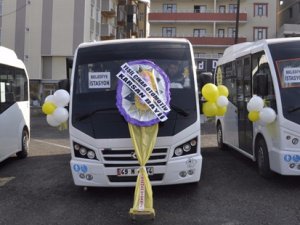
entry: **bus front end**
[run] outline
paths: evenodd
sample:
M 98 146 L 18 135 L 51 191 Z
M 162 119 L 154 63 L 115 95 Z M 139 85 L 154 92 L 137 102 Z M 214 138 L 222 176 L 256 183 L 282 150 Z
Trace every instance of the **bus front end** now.
M 156 143 L 146 166 L 150 181 L 154 185 L 165 185 L 198 182 L 200 178 L 202 165 L 199 110 L 197 91 L 197 86 L 195 82 L 195 76 L 193 56 L 190 43 L 183 40 L 163 40 L 145 39 L 143 40 L 133 40 L 111 41 L 81 45 L 76 52 L 72 77 L 70 111 L 70 141 L 72 158 L 70 162 L 74 183 L 79 186 L 99 186 L 106 187 L 135 186 L 136 179 L 140 165 L 130 137 L 128 123 L 121 114 L 116 105 L 119 80 L 117 76 L 123 64 L 138 60 L 150 61 L 162 70 L 167 71 L 166 66 L 176 62 L 184 76 L 188 77 L 188 81 L 173 85 L 170 76 L 170 111 L 167 115 L 168 119 L 158 124 L 158 131 Z M 131 92 L 122 101 L 132 101 L 136 98 Z M 161 80 L 156 79 L 158 86 Z

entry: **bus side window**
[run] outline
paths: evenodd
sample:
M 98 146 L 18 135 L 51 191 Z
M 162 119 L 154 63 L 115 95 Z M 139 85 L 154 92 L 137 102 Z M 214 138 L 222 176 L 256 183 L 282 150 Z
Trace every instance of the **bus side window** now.
M 265 102 L 266 106 L 270 107 L 277 111 L 276 102 L 273 84 L 272 80 L 271 73 L 268 63 L 264 63 L 260 65 L 259 65 L 257 70 L 253 77 L 253 94 L 255 94 L 263 98 Z

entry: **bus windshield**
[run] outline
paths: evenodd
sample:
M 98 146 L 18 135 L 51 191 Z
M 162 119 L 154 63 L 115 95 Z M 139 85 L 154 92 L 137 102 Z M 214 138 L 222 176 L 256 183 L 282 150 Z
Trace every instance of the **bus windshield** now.
M 130 43 L 116 43 L 78 48 L 74 77 L 72 107 L 72 122 L 73 126 L 90 136 L 96 138 L 129 138 L 128 126 L 126 122 L 119 112 L 116 105 L 116 93 L 119 80 L 116 76 L 121 70 L 121 66 L 126 63 L 136 60 L 147 60 L 151 61 L 161 68 L 169 77 L 171 90 L 170 91 L 171 99 L 170 103 L 171 111 L 166 122 L 161 122 L 158 136 L 171 136 L 179 132 L 192 124 L 197 120 L 196 97 L 191 54 L 188 43 L 175 43 L 154 41 L 156 42 Z M 108 78 L 102 88 L 92 88 L 89 83 L 89 74 L 94 72 L 104 74 Z M 178 73 L 173 76 L 170 75 L 173 73 Z
M 270 50 L 276 70 L 280 89 L 283 114 L 285 118 L 298 124 L 300 124 L 300 98 L 294 96 L 300 96 L 300 42 L 295 41 L 293 42 L 289 42 L 269 45 Z

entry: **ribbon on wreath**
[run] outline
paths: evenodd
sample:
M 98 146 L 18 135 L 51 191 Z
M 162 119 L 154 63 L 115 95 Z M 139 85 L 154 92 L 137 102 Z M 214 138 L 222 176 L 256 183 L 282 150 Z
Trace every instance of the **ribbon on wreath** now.
M 133 208 L 130 209 L 130 215 L 134 217 L 136 215 L 150 215 L 153 219 L 155 215 L 155 211 L 153 207 L 153 196 L 151 183 L 146 168 L 146 164 L 152 153 L 156 141 L 158 130 L 158 122 L 167 120 L 167 115 L 170 110 L 169 104 L 170 102 L 170 82 L 167 75 L 165 73 L 161 68 L 151 61 L 147 60 L 137 60 L 125 63 L 121 66 L 121 71 L 116 75 L 119 79 L 117 90 L 117 102 L 116 104 L 120 112 L 128 123 L 129 131 L 135 152 L 140 166 L 136 183 Z

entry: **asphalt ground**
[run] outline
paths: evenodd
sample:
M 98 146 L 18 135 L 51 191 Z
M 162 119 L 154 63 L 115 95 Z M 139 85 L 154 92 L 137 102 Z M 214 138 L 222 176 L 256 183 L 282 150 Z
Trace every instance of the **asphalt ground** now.
M 70 159 L 68 131 L 60 131 L 47 125 L 44 116 L 33 116 L 31 122 L 31 133 L 30 154 L 27 159 L 19 160 L 14 156 L 0 163 L 0 225 L 42 225 L 47 224 L 80 225 L 85 224 L 120 225 L 132 224 L 183 225 L 187 224 L 196 225 L 200 224 L 209 225 L 255 225 L 259 224 L 282 225 L 300 225 L 300 177 L 287 177 L 276 175 L 271 179 L 267 180 L 259 176 L 255 165 L 252 161 L 232 150 L 224 151 L 217 150 L 215 131 L 213 122 L 207 122 L 202 127 L 202 147 L 203 163 L 200 183 L 168 186 L 153 187 L 153 197 L 156 216 L 154 220 L 138 221 L 132 221 L 128 213 L 133 203 L 134 188 L 89 188 L 85 191 L 80 187 L 75 186 L 72 179 L 69 163 Z

